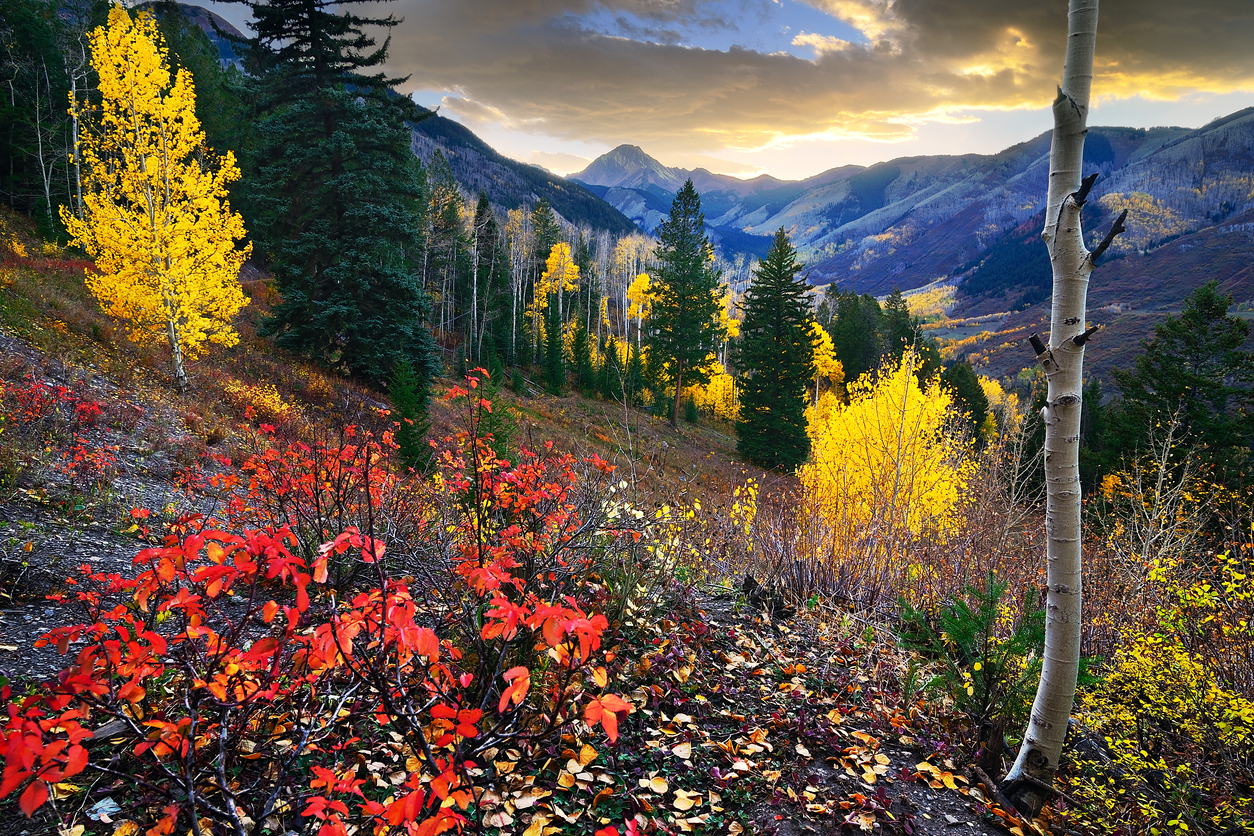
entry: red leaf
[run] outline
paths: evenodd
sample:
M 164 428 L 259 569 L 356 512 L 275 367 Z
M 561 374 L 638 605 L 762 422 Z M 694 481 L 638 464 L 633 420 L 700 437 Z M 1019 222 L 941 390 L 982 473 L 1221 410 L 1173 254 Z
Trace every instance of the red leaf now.
M 43 781 L 35 780 L 28 786 L 19 799 L 19 808 L 28 818 L 47 800 L 48 794 L 47 786 Z
M 67 762 L 63 773 L 65 777 L 70 777 L 79 773 L 86 767 L 88 760 L 87 750 L 81 746 L 75 745 L 70 748 L 68 755 Z

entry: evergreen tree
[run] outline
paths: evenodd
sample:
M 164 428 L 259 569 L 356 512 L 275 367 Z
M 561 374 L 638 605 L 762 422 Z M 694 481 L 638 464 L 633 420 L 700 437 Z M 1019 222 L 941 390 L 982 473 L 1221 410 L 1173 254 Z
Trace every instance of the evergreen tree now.
M 560 227 L 551 207 L 546 198 L 542 197 L 534 206 L 531 217 L 535 249 L 533 257 L 539 269 L 537 276 L 541 272 L 548 259 L 553 246 L 557 243 L 560 237 Z
M 629 349 L 628 360 L 624 386 L 624 394 L 628 402 L 634 404 L 640 404 L 647 384 L 644 365 L 639 347 L 632 344 Z
M 906 350 L 921 342 L 919 332 L 911 315 L 904 297 L 898 288 L 894 288 L 881 307 L 882 314 L 880 325 L 885 353 L 898 360 Z
M 842 364 L 847 382 L 851 383 L 861 376 L 877 368 L 884 349 L 882 333 L 882 311 L 876 299 L 870 295 L 841 292 L 837 289 L 830 331 L 835 347 L 836 355 Z
M 262 331 L 282 346 L 368 378 L 383 380 L 398 362 L 409 361 L 424 382 L 435 372 L 434 346 L 424 323 L 428 304 L 420 283 L 424 197 L 423 176 L 411 149 L 407 120 L 421 118 L 410 101 L 389 91 L 394 79 L 360 72 L 383 64 L 388 46 L 377 47 L 365 28 L 395 26 L 395 18 L 365 18 L 346 10 L 357 3 L 328 0 L 243 0 L 251 11 L 256 35 L 248 44 L 259 118 L 250 226 L 282 297 Z
M 574 364 L 577 386 L 587 393 L 595 388 L 595 369 L 593 363 L 591 339 L 582 321 L 577 321 L 574 326 L 571 344 L 572 360 Z
M 564 343 L 564 330 L 559 307 L 556 300 L 556 293 L 551 293 L 545 316 L 544 364 L 547 384 L 550 394 L 561 395 L 566 384 L 566 371 Z
M 713 252 L 705 232 L 705 224 L 699 196 L 689 179 L 674 198 L 669 217 L 658 229 L 659 245 L 655 253 L 658 263 L 653 282 L 653 299 L 650 318 L 645 322 L 651 362 L 675 391 L 670 413 L 670 424 L 676 430 L 684 383 L 708 383 L 706 364 L 725 334 L 719 320 L 720 295 L 719 290 L 720 272 L 712 266 Z
M 600 353 L 602 362 L 598 370 L 598 390 L 602 397 L 611 400 L 618 400 L 624 397 L 623 384 L 623 371 L 615 346 L 608 336 L 602 340 Z
M 246 79 L 236 66 L 223 69 L 218 48 L 211 42 L 205 31 L 188 17 L 175 0 L 161 0 L 154 4 L 158 26 L 169 50 L 173 70 L 185 67 L 193 76 L 196 100 L 196 114 L 203 128 L 207 145 L 220 154 L 230 150 L 240 157 L 247 157 L 253 147 L 252 124 L 246 102 Z M 240 194 L 251 187 L 247 181 L 241 180 L 232 189 L 232 194 Z
M 71 146 L 70 121 L 65 114 L 71 79 L 59 45 L 65 24 L 61 4 L 42 0 L 6 0 L 0 7 L 0 77 L 3 81 L 3 93 L 0 97 L 0 196 L 12 208 L 30 214 L 38 225 L 41 234 L 50 237 L 57 231 L 57 206 L 71 202 L 67 164 Z
M 1241 349 L 1251 333 L 1250 323 L 1226 314 L 1233 298 L 1221 293 L 1213 280 L 1197 290 L 1186 300 L 1180 317 L 1170 316 L 1155 328 L 1155 337 L 1142 343 L 1143 352 L 1131 370 L 1114 370 L 1114 378 L 1122 393 L 1122 400 L 1111 419 L 1116 448 L 1132 449 L 1145 443 L 1147 428 L 1178 415 L 1192 443 L 1206 446 L 1207 456 L 1225 480 L 1234 481 L 1249 466 L 1250 448 L 1254 446 L 1254 353 Z
M 388 394 L 391 401 L 393 417 L 399 424 L 395 434 L 395 439 L 401 459 L 405 466 L 420 471 L 424 471 L 430 457 L 430 449 L 426 444 L 426 436 L 430 427 L 427 408 L 428 396 L 426 380 L 415 373 L 411 364 L 405 359 L 394 364 L 388 387 Z
M 742 374 L 739 419 L 736 424 L 737 448 L 746 458 L 765 467 L 789 471 L 803 463 L 809 455 L 810 443 L 805 420 L 809 382 L 814 378 L 813 351 L 807 283 L 800 275 L 802 267 L 784 229 L 778 230 L 766 258 L 759 264 L 744 298 L 738 361 Z
M 975 372 L 967 363 L 959 361 L 951 364 L 942 372 L 941 381 L 953 394 L 956 400 L 956 405 L 961 411 L 969 423 L 977 440 L 989 413 L 989 403 Z

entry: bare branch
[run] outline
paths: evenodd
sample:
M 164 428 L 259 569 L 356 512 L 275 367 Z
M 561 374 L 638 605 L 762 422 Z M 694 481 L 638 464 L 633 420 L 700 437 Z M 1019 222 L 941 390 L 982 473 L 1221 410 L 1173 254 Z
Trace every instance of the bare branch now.
M 1091 264 L 1095 266 L 1099 257 L 1109 248 L 1116 236 L 1126 231 L 1124 223 L 1129 211 L 1125 209 L 1116 219 L 1107 234 L 1102 241 L 1089 257 Z

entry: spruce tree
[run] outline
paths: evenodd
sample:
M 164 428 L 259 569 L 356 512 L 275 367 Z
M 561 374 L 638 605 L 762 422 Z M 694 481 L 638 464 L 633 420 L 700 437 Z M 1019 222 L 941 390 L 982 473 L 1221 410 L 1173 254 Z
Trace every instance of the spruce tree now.
M 836 355 L 842 364 L 846 381 L 851 383 L 861 376 L 877 368 L 884 350 L 883 327 L 883 315 L 879 304 L 875 298 L 866 294 L 847 293 L 836 290 L 833 314 L 829 330 L 834 343 Z
M 601 342 L 601 356 L 602 362 L 598 370 L 598 390 L 601 396 L 609 400 L 618 400 L 624 397 L 623 387 L 624 385 L 622 365 L 619 360 L 615 343 L 607 336 Z
M 565 386 L 566 376 L 564 341 L 564 329 L 555 293 L 549 295 L 548 306 L 545 313 L 544 365 L 548 390 L 551 394 L 560 396 Z
M 941 375 L 941 383 L 951 391 L 957 401 L 956 405 L 968 422 L 978 443 L 986 419 L 989 413 L 989 403 L 975 371 L 965 361 L 956 361 L 945 368 Z
M 417 375 L 408 361 L 400 361 L 394 365 L 388 385 L 388 394 L 391 401 L 393 416 L 398 423 L 395 439 L 400 457 L 405 466 L 422 472 L 430 460 L 431 450 L 426 444 L 426 436 L 430 427 L 427 405 L 429 399 L 425 380 Z
M 434 347 L 424 321 L 428 309 L 420 274 L 425 196 L 421 169 L 411 151 L 409 121 L 421 118 L 411 102 L 389 90 L 399 80 L 361 72 L 382 64 L 388 52 L 364 32 L 368 26 L 394 27 L 396 18 L 365 18 L 346 10 L 357 3 L 328 0 L 242 0 L 250 9 L 256 34 L 247 44 L 259 114 L 249 226 L 282 297 L 262 330 L 280 345 L 340 369 L 384 381 L 398 362 L 409 361 L 424 382 L 435 372 Z
M 748 459 L 767 468 L 791 471 L 809 457 L 810 443 L 804 414 L 808 401 L 808 385 L 814 376 L 807 283 L 800 276 L 803 266 L 782 227 L 775 235 L 770 251 L 754 272 L 754 278 L 744 297 L 738 363 L 742 372 L 740 414 L 736 427 L 738 451 Z
M 1145 341 L 1132 369 L 1116 369 L 1112 374 L 1123 396 L 1112 417 L 1116 448 L 1126 451 L 1145 445 L 1148 428 L 1178 418 L 1192 445 L 1205 447 L 1204 457 L 1213 467 L 1217 478 L 1234 486 L 1248 478 L 1254 444 L 1254 352 L 1243 349 L 1251 333 L 1251 324 L 1227 313 L 1234 299 L 1220 292 L 1214 280 L 1197 289 L 1186 299 L 1180 316 L 1169 316 L 1155 327 L 1154 339 Z
M 593 364 L 591 339 L 582 321 L 577 321 L 574 326 L 571 342 L 571 352 L 578 387 L 585 392 L 591 391 L 595 386 L 595 369 Z
M 644 363 L 638 346 L 632 345 L 629 350 L 629 354 L 624 386 L 627 401 L 632 404 L 641 404 L 646 384 Z
M 650 361 L 664 382 L 675 387 L 670 412 L 670 424 L 676 430 L 684 383 L 708 383 L 708 372 L 704 366 L 725 334 L 718 317 L 720 302 L 720 272 L 712 266 L 713 252 L 706 233 L 700 198 L 689 179 L 675 196 L 668 219 L 658 229 L 659 245 L 655 253 L 658 263 L 652 283 L 653 298 L 650 316 L 646 323 L 646 337 L 650 351 Z

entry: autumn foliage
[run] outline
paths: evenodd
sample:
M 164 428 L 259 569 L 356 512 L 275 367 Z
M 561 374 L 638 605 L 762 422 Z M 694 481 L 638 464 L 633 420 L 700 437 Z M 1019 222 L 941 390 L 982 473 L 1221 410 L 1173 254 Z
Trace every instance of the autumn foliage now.
M 191 515 L 174 522 L 161 544 L 138 553 L 135 579 L 83 569 L 60 599 L 76 607 L 82 618 L 41 638 L 72 660 L 54 683 L 21 697 L 6 690 L 5 763 L 0 798 L 17 794 L 21 811 L 30 816 L 48 800 L 50 788 L 85 772 L 133 782 L 149 834 L 301 828 L 299 820 L 316 820 L 321 836 L 354 832 L 436 834 L 479 822 L 502 807 L 494 783 L 545 741 L 570 730 L 600 726 L 612 744 L 632 705 L 610 689 L 613 654 L 602 647 L 608 620 L 591 608 L 602 592 L 593 575 L 599 559 L 635 541 L 633 534 L 592 513 L 584 501 L 613 470 L 601 460 L 524 453 L 517 468 L 497 458 L 475 429 L 490 404 L 479 399 L 472 388 L 452 392 L 466 404 L 467 429 L 448 441 L 430 492 L 417 488 L 406 506 L 416 533 L 438 545 L 442 561 L 427 561 L 423 574 L 407 574 L 388 546 L 395 533 L 373 534 L 350 526 L 307 553 L 294 529 L 310 521 L 298 514 L 277 524 L 224 530 L 220 520 Z M 328 475 L 311 450 L 301 459 L 288 448 L 246 464 L 229 516 L 276 524 L 284 512 L 269 493 L 299 493 L 287 510 L 337 496 L 383 523 L 382 496 L 365 489 L 311 486 L 304 474 Z M 353 435 L 350 443 L 320 452 L 351 464 L 363 448 L 385 456 L 392 442 Z
M 874 574 L 902 573 L 909 565 L 904 549 L 914 540 L 925 537 L 942 539 L 959 528 L 966 499 L 966 487 L 975 470 L 968 442 L 954 428 L 950 394 L 934 379 L 920 384 L 917 375 L 920 360 L 908 351 L 899 362 L 887 361 L 875 376 L 865 375 L 850 385 L 847 405 L 833 392 L 824 393 L 809 411 L 812 457 L 799 471 L 806 499 L 799 510 L 803 526 L 813 529 L 832 560 L 840 562 L 865 553 Z
M 227 186 L 241 176 L 231 151 L 218 158 L 204 149 L 205 137 L 195 113 L 195 96 L 190 72 L 184 68 L 171 75 L 166 50 L 151 14 L 141 14 L 134 21 L 123 5 L 112 6 L 108 24 L 90 33 L 92 65 L 99 79 L 100 107 L 91 120 L 96 130 L 84 132 L 81 148 L 86 170 L 81 217 L 63 207 L 60 216 L 76 242 L 96 261 L 96 269 L 87 272 L 88 288 L 109 314 L 127 322 L 134 341 L 168 340 L 175 355 L 176 375 L 183 385 L 182 353 L 195 357 L 207 342 L 231 346 L 239 341 L 230 321 L 247 302 L 237 277 L 251 246 L 235 246 L 244 235 L 243 221 L 227 204 Z

